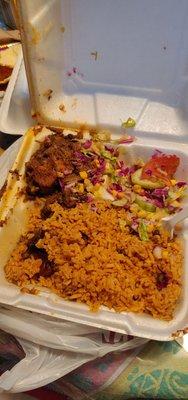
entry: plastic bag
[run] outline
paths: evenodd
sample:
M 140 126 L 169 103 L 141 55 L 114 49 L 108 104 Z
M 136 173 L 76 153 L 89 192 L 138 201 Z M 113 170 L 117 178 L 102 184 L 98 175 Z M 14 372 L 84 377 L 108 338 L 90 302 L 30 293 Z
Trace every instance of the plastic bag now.
M 1 329 L 22 339 L 28 340 L 37 344 L 55 349 L 87 354 L 97 357 L 101 357 L 111 351 L 129 349 L 139 346 L 147 342 L 149 340 L 116 333 L 110 333 L 107 331 L 103 331 L 97 328 L 53 318 L 53 317 L 46 316 L 22 310 L 16 309 L 13 307 L 2 307 L 0 310 L 0 325 Z
M 33 389 L 47 384 L 63 376 L 93 358 L 90 356 L 77 353 L 78 354 L 64 351 L 59 351 L 43 347 L 24 340 L 19 340 L 19 341 L 27 355 L 9 371 L 6 371 L 0 378 L 0 392 L 6 391 L 11 392 L 21 392 Z
M 147 339 L 138 338 L 111 332 L 103 331 L 95 328 L 60 320 L 26 311 L 14 309 L 13 307 L 2 307 L 0 310 L 0 328 L 16 336 L 24 351 L 26 356 L 9 371 L 5 372 L 0 378 L 0 390 L 15 392 L 19 392 L 33 389 L 49 383 L 63 376 L 77 368 L 83 364 L 98 357 L 101 357 L 110 352 L 117 351 L 128 350 L 142 347 L 147 341 Z

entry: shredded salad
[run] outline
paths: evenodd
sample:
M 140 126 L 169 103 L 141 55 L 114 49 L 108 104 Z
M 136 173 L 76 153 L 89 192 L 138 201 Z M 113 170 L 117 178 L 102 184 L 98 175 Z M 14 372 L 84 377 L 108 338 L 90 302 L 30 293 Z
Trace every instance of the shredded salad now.
M 127 225 L 139 234 L 140 239 L 144 241 L 148 240 L 148 235 L 161 219 L 166 216 L 181 210 L 181 202 L 185 194 L 187 186 L 186 181 L 178 181 L 174 176 L 181 160 L 175 155 L 165 154 L 156 149 L 149 160 L 145 161 L 141 159 L 137 160 L 130 165 L 130 162 L 126 161 L 126 146 L 134 141 L 134 137 L 125 135 L 118 140 L 111 140 L 110 133 L 103 132 L 90 135 L 87 139 L 82 138 L 80 149 L 74 153 L 74 164 L 79 172 L 79 179 L 68 180 L 66 175 L 66 184 L 63 178 L 59 178 L 60 187 L 62 191 L 68 190 L 75 194 L 83 195 L 86 202 L 91 203 L 96 199 L 109 199 L 114 207 L 123 207 L 127 210 L 126 219 L 119 221 L 121 231 Z

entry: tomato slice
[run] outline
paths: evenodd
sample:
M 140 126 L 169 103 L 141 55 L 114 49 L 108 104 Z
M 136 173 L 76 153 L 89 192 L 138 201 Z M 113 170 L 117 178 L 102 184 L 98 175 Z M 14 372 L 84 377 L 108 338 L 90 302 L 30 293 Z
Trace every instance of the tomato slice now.
M 141 178 L 153 181 L 157 181 L 155 180 L 158 179 L 165 181 L 168 184 L 175 173 L 180 162 L 180 158 L 175 155 L 156 154 L 158 155 L 155 155 L 144 165 Z

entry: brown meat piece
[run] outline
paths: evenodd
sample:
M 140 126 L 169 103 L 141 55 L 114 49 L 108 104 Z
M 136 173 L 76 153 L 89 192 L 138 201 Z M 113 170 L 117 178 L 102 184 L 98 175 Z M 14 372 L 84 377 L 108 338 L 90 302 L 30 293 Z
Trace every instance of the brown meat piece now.
M 61 183 L 62 188 L 64 186 L 65 188 L 68 184 L 68 186 L 73 186 L 82 181 L 82 180 L 78 174 L 72 173 L 71 174 L 62 178 L 61 181 L 62 185 Z
M 54 188 L 58 181 L 58 177 L 64 177 L 72 173 L 74 169 L 73 161 L 75 157 L 75 152 L 80 150 L 80 143 L 72 136 L 66 137 L 61 133 L 57 133 L 47 137 L 41 145 L 39 150 L 35 152 L 28 163 L 26 163 L 26 174 L 27 188 L 29 193 L 33 194 L 37 194 L 40 192 L 45 193 L 50 190 Z
M 27 171 L 26 169 L 27 178 L 31 178 L 34 184 L 38 184 L 36 185 L 43 189 L 48 188 L 53 186 L 57 178 L 57 174 L 52 161 L 49 157 L 49 159 L 43 159 L 42 162 L 36 158 L 33 158 L 33 159 L 30 165 L 27 165 Z
M 41 230 L 43 229 L 39 229 L 34 232 L 34 234 L 32 238 L 28 240 L 27 245 L 27 251 L 22 255 L 23 259 L 29 258 L 32 255 L 36 258 L 41 260 L 40 272 L 35 275 L 35 278 L 39 279 L 41 277 L 39 276 L 47 277 L 51 276 L 55 271 L 55 266 L 53 262 L 48 260 L 48 256 L 46 250 L 42 248 L 37 248 L 37 243 L 40 239 L 44 237 L 44 232 Z

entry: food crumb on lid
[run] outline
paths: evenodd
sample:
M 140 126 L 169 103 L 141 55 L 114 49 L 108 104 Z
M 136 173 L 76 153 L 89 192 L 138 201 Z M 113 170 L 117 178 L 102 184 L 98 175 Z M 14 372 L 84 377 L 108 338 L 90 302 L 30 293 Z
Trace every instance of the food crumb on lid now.
M 51 89 L 47 89 L 43 94 L 43 96 L 47 98 L 49 101 L 52 97 L 53 90 Z
M 64 104 L 63 103 L 59 105 L 59 110 L 65 113 L 66 112 L 66 108 Z

